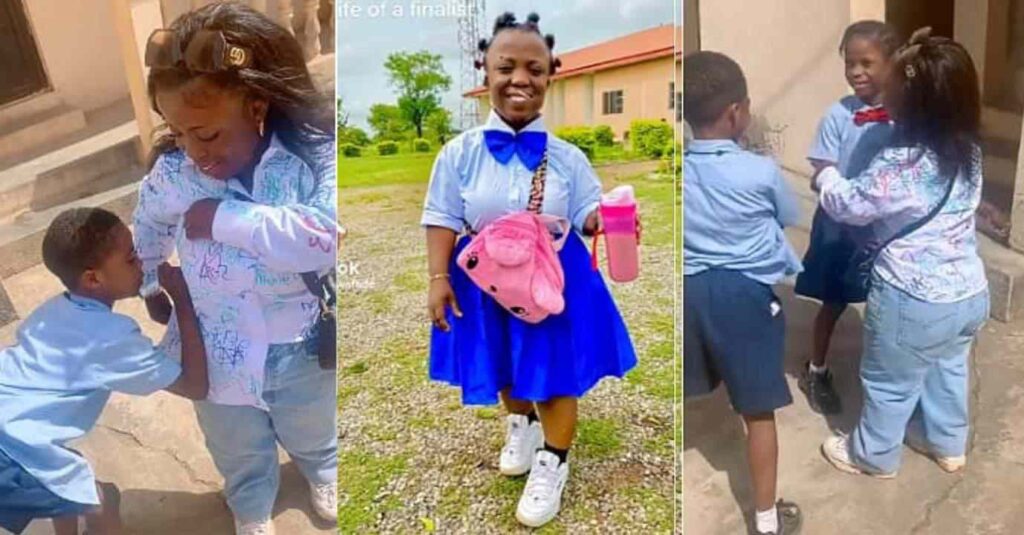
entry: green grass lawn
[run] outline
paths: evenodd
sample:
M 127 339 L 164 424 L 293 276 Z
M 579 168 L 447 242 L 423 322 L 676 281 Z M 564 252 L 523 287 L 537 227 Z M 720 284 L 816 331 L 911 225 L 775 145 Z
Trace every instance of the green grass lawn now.
M 436 151 L 426 153 L 414 153 L 410 152 L 387 156 L 374 155 L 349 158 L 339 157 L 338 170 L 338 178 L 339 190 L 360 187 L 426 183 L 429 179 L 430 174 L 436 155 Z
M 366 156 L 339 160 L 339 197 L 351 232 L 342 255 L 372 268 L 377 285 L 361 291 L 343 290 L 339 306 L 348 328 L 340 332 L 339 394 L 340 430 L 339 474 L 341 531 L 345 533 L 460 531 L 466 518 L 478 532 L 527 533 L 514 521 L 514 507 L 525 480 L 499 477 L 489 465 L 500 446 L 504 411 L 499 407 L 463 408 L 457 391 L 427 380 L 428 327 L 422 309 L 427 288 L 425 252 L 418 220 L 435 153 L 402 153 L 392 156 Z M 671 476 L 679 435 L 673 417 L 679 409 L 676 385 L 674 258 L 679 191 L 677 181 L 665 173 L 651 172 L 653 164 L 626 160 L 623 152 L 611 151 L 595 166 L 605 191 L 627 182 L 636 189 L 644 226 L 641 279 L 627 284 L 609 283 L 636 346 L 639 363 L 622 381 L 607 381 L 582 400 L 575 452 L 574 474 L 560 517 L 537 533 L 571 533 L 590 529 L 595 521 L 610 532 L 670 533 L 674 522 L 672 512 L 677 493 Z M 441 453 L 451 460 L 440 466 L 434 459 Z M 647 456 L 645 465 L 638 464 L 635 455 Z

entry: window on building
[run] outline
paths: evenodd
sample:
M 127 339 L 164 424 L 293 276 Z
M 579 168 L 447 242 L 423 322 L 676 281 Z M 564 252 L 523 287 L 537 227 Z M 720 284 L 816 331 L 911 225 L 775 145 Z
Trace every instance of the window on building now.
M 675 83 L 670 81 L 669 86 L 668 99 L 669 104 L 668 106 L 670 110 L 676 108 L 675 87 Z
M 623 113 L 624 103 L 624 98 L 622 90 L 603 92 L 603 114 L 606 115 Z
M 675 92 L 675 102 L 676 118 L 676 122 L 683 122 L 683 103 L 682 105 L 683 96 L 681 91 Z

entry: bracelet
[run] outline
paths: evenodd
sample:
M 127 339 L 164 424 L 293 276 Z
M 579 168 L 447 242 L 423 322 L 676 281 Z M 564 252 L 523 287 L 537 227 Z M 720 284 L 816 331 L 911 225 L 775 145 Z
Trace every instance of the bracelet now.
M 448 273 L 438 273 L 430 276 L 430 282 L 441 279 L 450 279 L 450 274 Z

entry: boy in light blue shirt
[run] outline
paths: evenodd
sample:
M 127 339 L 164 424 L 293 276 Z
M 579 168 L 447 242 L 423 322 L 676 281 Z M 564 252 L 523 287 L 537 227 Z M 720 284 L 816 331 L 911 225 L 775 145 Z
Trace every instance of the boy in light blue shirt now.
M 783 227 L 795 224 L 799 218 L 798 204 L 773 160 L 745 151 L 736 142 L 750 125 L 750 105 L 744 76 L 736 62 L 719 53 L 702 51 L 684 57 L 684 114 L 695 135 L 684 155 L 684 391 L 687 398 L 708 393 L 724 383 L 734 410 L 741 416 L 746 426 L 750 472 L 753 489 L 755 534 L 792 535 L 798 532 L 803 519 L 796 503 L 776 501 L 777 439 L 774 412 L 792 402 L 783 367 L 785 323 L 781 304 L 770 286 L 801 270 L 801 263 L 783 233 Z
M 183 350 L 180 364 L 155 347 L 132 318 L 112 311 L 113 302 L 138 295 L 143 276 L 140 261 L 135 253 L 131 232 L 116 215 L 100 208 L 77 208 L 59 214 L 51 224 L 43 240 L 43 262 L 68 290 L 46 301 L 19 326 L 16 345 L 0 350 L 0 526 L 17 534 L 34 518 L 53 518 L 57 535 L 77 534 L 78 516 L 85 516 L 89 534 L 120 533 L 117 490 L 111 485 L 100 488 L 87 461 L 66 444 L 85 435 L 95 424 L 112 391 L 144 396 L 163 389 L 190 399 L 204 399 L 208 389 L 206 356 L 191 299 L 180 270 L 163 263 L 159 270 L 160 283 L 174 301 Z

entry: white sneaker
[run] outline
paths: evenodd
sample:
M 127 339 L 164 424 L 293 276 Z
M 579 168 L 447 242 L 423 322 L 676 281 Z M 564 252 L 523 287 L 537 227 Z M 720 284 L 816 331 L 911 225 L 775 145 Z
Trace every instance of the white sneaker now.
M 539 421 L 531 423 L 526 415 L 512 414 L 507 416 L 507 428 L 505 444 L 501 451 L 499 467 L 501 473 L 508 476 L 516 476 L 521 475 L 529 471 L 533 463 L 536 450 L 543 446 L 544 441 L 542 428 Z
M 336 522 L 338 518 L 337 513 L 338 508 L 337 501 L 337 482 L 323 484 L 316 484 L 310 483 L 310 490 L 312 505 L 315 512 L 324 520 Z
M 822 454 L 836 469 L 851 474 L 862 474 L 882 479 L 891 479 L 896 476 L 896 472 L 886 473 L 869 471 L 856 464 L 849 454 L 849 446 L 847 437 L 841 436 L 832 436 L 825 440 L 821 447 Z
M 274 535 L 275 533 L 274 527 L 272 521 L 269 519 L 240 524 L 236 518 L 235 524 L 236 528 L 236 535 Z
M 557 456 L 549 451 L 541 450 L 536 453 L 529 477 L 517 507 L 516 517 L 519 522 L 527 526 L 537 528 L 552 520 L 559 513 L 562 493 L 568 480 L 569 471 L 568 462 L 561 463 Z
M 910 449 L 931 459 L 942 469 L 948 473 L 954 473 L 963 469 L 966 465 L 966 455 L 947 457 L 939 455 L 934 452 L 922 440 L 907 433 L 905 443 Z

